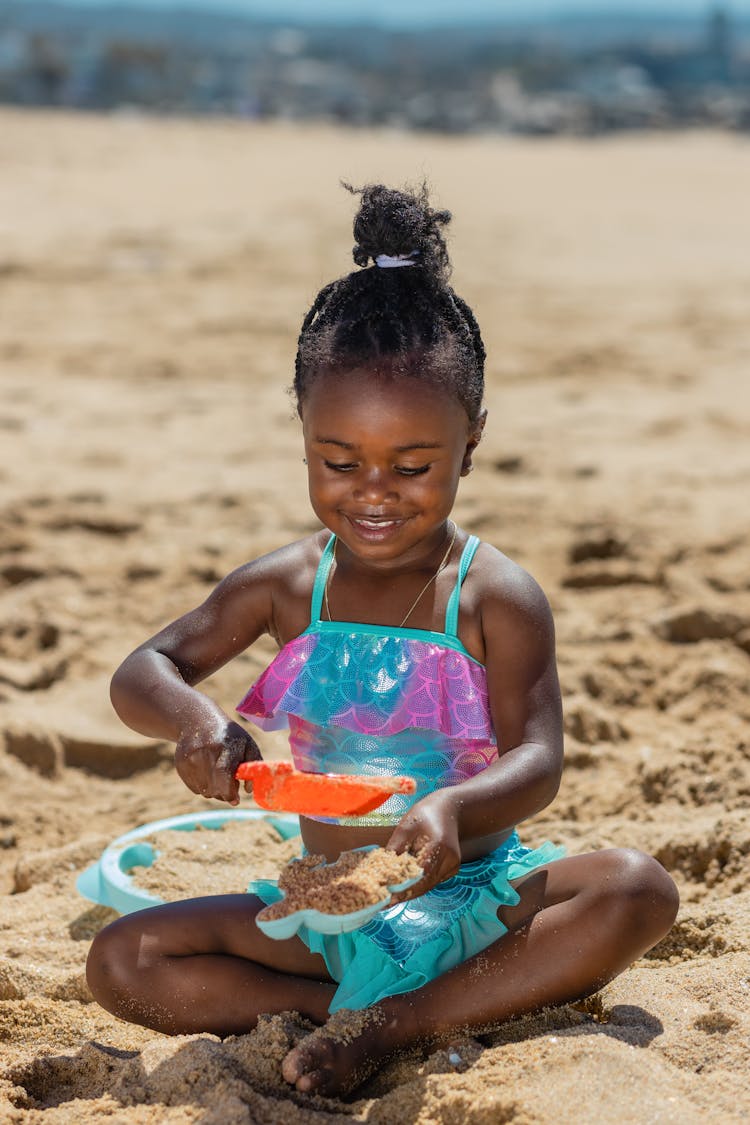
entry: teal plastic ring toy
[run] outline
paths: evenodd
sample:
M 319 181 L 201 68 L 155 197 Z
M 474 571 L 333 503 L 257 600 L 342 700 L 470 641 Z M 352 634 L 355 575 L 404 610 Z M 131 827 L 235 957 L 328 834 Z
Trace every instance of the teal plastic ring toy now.
M 143 825 L 115 839 L 104 851 L 99 860 L 81 873 L 76 882 L 77 892 L 92 902 L 112 908 L 123 914 L 162 904 L 164 900 L 135 885 L 130 874 L 134 867 L 152 865 L 157 857 L 156 849 L 144 838 L 163 830 L 172 829 L 191 831 L 198 827 L 218 830 L 227 822 L 263 819 L 268 821 L 279 833 L 284 840 L 299 835 L 299 817 L 289 814 L 273 814 L 252 810 L 221 810 L 170 817 Z

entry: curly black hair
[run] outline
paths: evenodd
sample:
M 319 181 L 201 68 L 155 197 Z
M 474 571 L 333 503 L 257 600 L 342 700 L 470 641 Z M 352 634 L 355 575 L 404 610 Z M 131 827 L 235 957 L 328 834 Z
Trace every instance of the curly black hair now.
M 473 311 L 448 285 L 450 265 L 442 228 L 450 222 L 451 213 L 430 208 L 427 188 L 396 190 L 377 183 L 356 189 L 344 183 L 346 189 L 362 198 L 354 223 L 353 261 L 361 268 L 322 288 L 303 321 L 296 358 L 294 390 L 300 412 L 308 387 L 319 374 L 365 368 L 384 375 L 420 378 L 444 386 L 458 397 L 472 423 L 478 421 L 482 408 L 485 350 Z M 379 256 L 410 256 L 415 265 L 397 268 L 382 268 L 375 264 Z

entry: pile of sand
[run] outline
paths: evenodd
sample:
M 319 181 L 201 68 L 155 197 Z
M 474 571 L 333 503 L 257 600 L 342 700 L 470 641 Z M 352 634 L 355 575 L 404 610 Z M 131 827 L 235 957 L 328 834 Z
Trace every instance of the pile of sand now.
M 0 236 L 0 740 L 0 1040 L 0 1119 L 10 1122 L 240 1123 L 355 1121 L 374 1123 L 622 1122 L 733 1123 L 750 1117 L 747 1046 L 750 1029 L 750 769 L 750 536 L 745 525 L 750 468 L 747 310 L 750 288 L 746 199 L 750 151 L 739 139 L 702 135 L 583 142 L 424 138 L 218 123 L 166 122 L 1 112 Z M 293 1094 L 280 1076 L 279 1059 L 311 1028 L 292 1016 L 266 1018 L 251 1035 L 220 1042 L 209 1035 L 171 1039 L 117 1022 L 92 1003 L 82 973 L 90 938 L 114 915 L 79 898 L 74 880 L 112 838 L 141 823 L 209 806 L 180 786 L 167 748 L 126 731 L 108 712 L 106 683 L 120 657 L 157 626 L 201 600 L 219 576 L 241 562 L 316 526 L 307 504 L 298 429 L 285 396 L 299 321 L 318 285 L 348 268 L 350 199 L 337 189 L 337 179 L 403 181 L 425 170 L 454 214 L 454 284 L 475 307 L 488 344 L 488 428 L 456 513 L 462 526 L 493 542 L 533 570 L 551 597 L 556 616 L 568 738 L 567 768 L 558 800 L 521 833 L 530 846 L 549 837 L 576 852 L 612 844 L 638 846 L 656 855 L 679 881 L 684 903 L 675 929 L 655 950 L 590 1001 L 507 1025 L 494 1034 L 391 1063 L 347 1103 Z M 212 679 L 208 689 L 229 709 L 273 651 L 266 640 Z M 262 737 L 267 754 L 284 752 L 282 735 Z

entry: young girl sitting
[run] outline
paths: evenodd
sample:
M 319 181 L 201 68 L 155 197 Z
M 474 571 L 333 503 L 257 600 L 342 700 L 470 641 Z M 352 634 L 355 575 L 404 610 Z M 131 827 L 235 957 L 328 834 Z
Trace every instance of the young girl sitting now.
M 322 1026 L 286 1056 L 283 1077 L 300 1090 L 334 1094 L 356 1083 L 395 1050 L 492 1025 L 531 1010 L 584 997 L 623 970 L 665 935 L 675 918 L 678 892 L 658 862 L 634 850 L 611 850 L 565 858 L 550 843 L 532 851 L 520 843 L 514 827 L 547 806 L 558 790 L 562 760 L 562 727 L 552 619 L 546 597 L 531 577 L 498 550 L 463 532 L 450 517 L 460 478 L 468 474 L 484 427 L 483 388 L 484 346 L 472 311 L 447 283 L 448 261 L 442 229 L 451 215 L 430 208 L 426 194 L 365 187 L 354 226 L 356 271 L 322 288 L 301 325 L 294 386 L 304 435 L 310 502 L 324 529 L 237 569 L 221 582 L 205 603 L 167 627 L 129 656 L 113 678 L 112 700 L 124 722 L 146 735 L 175 741 L 177 772 L 194 793 L 238 804 L 237 765 L 261 756 L 249 733 L 194 687 L 267 632 L 281 650 L 238 709 L 261 728 L 288 725 L 294 765 L 306 771 L 413 776 L 418 784 L 414 797 L 395 796 L 372 814 L 335 820 L 311 816 L 300 818 L 303 847 L 332 861 L 343 851 L 373 843 L 418 857 L 425 876 L 358 931 L 330 936 L 306 928 L 287 941 L 267 938 L 253 920 L 274 893 L 200 897 L 127 915 L 98 934 L 88 960 L 88 980 L 97 1001 L 118 1016 L 171 1034 L 209 1032 L 222 1036 L 249 1032 L 260 1014 L 295 1010 Z M 364 1011 L 347 1035 L 327 1020 L 340 1008 Z

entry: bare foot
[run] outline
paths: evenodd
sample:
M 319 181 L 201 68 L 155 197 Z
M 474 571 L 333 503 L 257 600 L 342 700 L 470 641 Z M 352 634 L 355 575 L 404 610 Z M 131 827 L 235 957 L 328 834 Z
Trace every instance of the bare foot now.
M 327 1095 L 346 1094 L 362 1083 L 388 1057 L 401 1048 L 408 1037 L 396 1032 L 397 1020 L 386 1014 L 381 1005 L 361 1010 L 339 1010 L 332 1015 L 326 1024 L 312 1032 L 305 1040 L 287 1054 L 282 1064 L 283 1078 L 302 1092 Z

